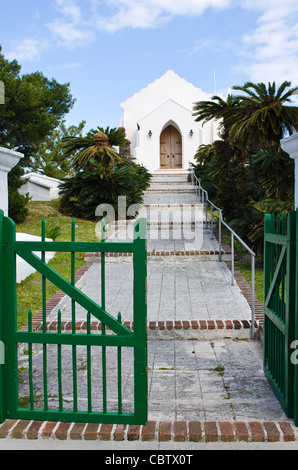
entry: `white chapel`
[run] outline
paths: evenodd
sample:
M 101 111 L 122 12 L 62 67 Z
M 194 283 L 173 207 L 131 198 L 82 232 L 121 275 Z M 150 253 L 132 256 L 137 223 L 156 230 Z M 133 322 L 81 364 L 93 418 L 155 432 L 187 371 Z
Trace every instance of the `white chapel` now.
M 161 77 L 122 103 L 123 115 L 120 125 L 125 128 L 127 137 L 131 143 L 130 153 L 138 162 L 142 164 L 151 172 L 158 170 L 187 170 L 194 160 L 194 156 L 199 146 L 203 144 L 210 144 L 217 138 L 218 128 L 216 122 L 211 121 L 203 125 L 194 119 L 193 110 L 194 103 L 198 101 L 209 101 L 211 96 L 180 77 L 170 69 Z

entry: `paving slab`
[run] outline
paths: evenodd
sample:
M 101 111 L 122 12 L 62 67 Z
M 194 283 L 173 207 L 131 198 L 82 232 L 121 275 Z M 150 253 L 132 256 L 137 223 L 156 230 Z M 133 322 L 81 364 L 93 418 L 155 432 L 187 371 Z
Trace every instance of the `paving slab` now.
M 165 259 L 158 261 L 148 260 L 147 269 L 147 322 L 153 321 L 180 320 L 237 320 L 251 319 L 251 310 L 245 298 L 237 285 L 231 285 L 231 274 L 225 262 L 211 261 L 198 262 L 189 257 L 181 261 L 178 257 L 171 261 Z M 133 268 L 131 259 L 126 257 L 126 261 L 106 261 L 106 310 L 115 317 L 121 312 L 122 321 L 133 321 Z M 78 282 L 76 286 L 97 303 L 101 304 L 101 268 L 100 263 L 93 263 Z M 57 313 L 60 308 L 62 315 L 62 321 L 71 321 L 71 301 L 66 295 L 52 311 L 48 317 L 48 321 L 57 321 Z M 86 321 L 86 311 L 78 305 L 76 311 L 76 321 Z
M 211 341 L 148 341 L 148 421 L 289 421 L 274 394 L 264 374 L 262 363 L 262 348 L 259 342 L 248 340 L 223 339 Z M 130 348 L 122 348 L 123 362 L 123 412 L 133 412 L 133 356 Z M 77 347 L 78 401 L 78 409 L 85 412 L 87 405 L 87 347 Z M 92 347 L 92 406 L 94 411 L 102 411 L 101 360 L 101 348 Z M 117 411 L 117 385 L 116 348 L 107 348 L 107 363 L 108 411 Z M 72 409 L 72 347 L 63 345 L 62 363 L 63 377 L 63 405 L 65 410 Z M 36 409 L 43 406 L 42 394 L 43 382 L 42 366 L 43 360 L 42 345 L 34 347 L 33 366 L 34 373 L 33 377 L 37 400 Z M 28 357 L 25 346 L 20 351 L 19 366 L 22 379 L 19 385 L 20 395 L 24 400 L 29 394 L 28 371 Z M 57 397 L 57 380 L 53 379 L 48 381 L 49 409 L 56 409 L 59 405 Z M 48 345 L 48 355 L 51 359 L 49 366 L 49 377 L 57 377 L 57 346 Z

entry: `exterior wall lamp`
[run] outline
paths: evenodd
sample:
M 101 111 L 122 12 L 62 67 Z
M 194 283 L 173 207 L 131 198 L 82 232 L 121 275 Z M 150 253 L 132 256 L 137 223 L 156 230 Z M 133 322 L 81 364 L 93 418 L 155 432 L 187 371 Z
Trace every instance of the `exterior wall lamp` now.
M 152 132 L 150 129 L 148 133 L 149 138 L 153 137 L 152 136 Z
M 190 130 L 190 135 L 192 138 L 193 134 L 193 130 Z

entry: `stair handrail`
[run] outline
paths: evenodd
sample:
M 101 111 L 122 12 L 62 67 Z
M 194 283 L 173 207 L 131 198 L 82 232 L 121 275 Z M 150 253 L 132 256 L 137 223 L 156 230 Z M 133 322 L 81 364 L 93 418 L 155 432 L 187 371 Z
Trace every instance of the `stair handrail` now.
M 205 221 L 207 229 L 208 213 L 208 202 L 211 207 L 211 229 L 213 235 L 213 226 L 214 222 L 213 211 L 217 210 L 219 215 L 218 220 L 218 231 L 219 253 L 219 261 L 222 262 L 222 224 L 231 232 L 231 285 L 234 286 L 234 271 L 235 261 L 234 238 L 238 240 L 251 255 L 251 310 L 252 314 L 251 321 L 251 338 L 254 339 L 255 335 L 255 259 L 256 255 L 253 250 L 249 247 L 223 219 L 222 210 L 213 204 L 210 200 L 207 191 L 201 186 L 201 179 L 196 177 L 194 169 L 191 169 L 191 182 L 195 187 L 195 191 L 196 197 L 198 197 L 203 206 L 203 213 L 206 212 Z

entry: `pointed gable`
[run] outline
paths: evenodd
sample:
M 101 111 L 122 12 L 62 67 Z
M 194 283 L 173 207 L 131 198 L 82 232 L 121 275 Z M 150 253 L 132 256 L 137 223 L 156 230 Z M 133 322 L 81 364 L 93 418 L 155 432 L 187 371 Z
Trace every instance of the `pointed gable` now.
M 210 96 L 184 79 L 183 79 L 171 70 L 169 70 L 162 76 L 138 92 L 121 104 L 121 106 L 127 114 L 132 115 L 138 120 L 149 114 L 168 100 L 172 100 L 192 112 L 194 101 L 209 100 Z

